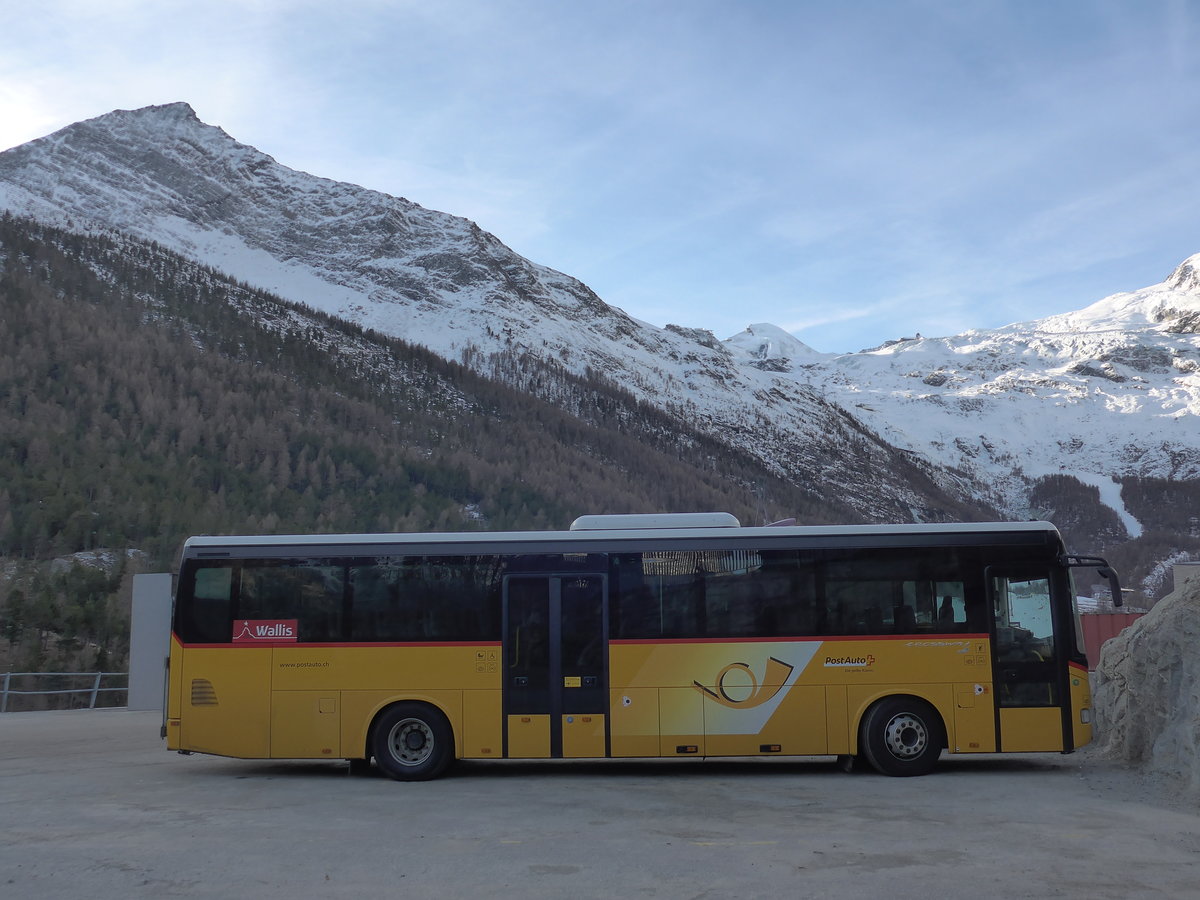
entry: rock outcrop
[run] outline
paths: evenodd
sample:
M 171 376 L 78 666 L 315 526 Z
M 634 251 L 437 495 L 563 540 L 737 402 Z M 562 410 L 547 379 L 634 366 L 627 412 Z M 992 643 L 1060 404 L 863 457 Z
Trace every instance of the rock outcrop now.
M 1096 673 L 1095 706 L 1100 746 L 1107 756 L 1159 773 L 1179 777 L 1187 790 L 1200 794 L 1200 575 L 1194 575 L 1161 601 L 1148 613 L 1104 646 Z

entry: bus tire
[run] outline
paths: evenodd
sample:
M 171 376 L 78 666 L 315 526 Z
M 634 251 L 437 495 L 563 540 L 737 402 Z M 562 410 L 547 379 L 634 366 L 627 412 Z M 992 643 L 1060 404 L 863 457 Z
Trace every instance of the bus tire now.
M 389 777 L 402 781 L 417 781 L 434 779 L 441 775 L 454 757 L 453 734 L 449 722 L 439 710 L 424 703 L 404 702 L 388 707 L 378 718 L 372 732 L 371 747 L 377 766 Z
M 936 765 L 944 743 L 942 723 L 938 714 L 929 703 L 914 697 L 899 696 L 881 699 L 869 709 L 863 719 L 860 736 L 860 748 L 870 764 L 880 773 L 891 776 L 911 776 L 928 774 Z

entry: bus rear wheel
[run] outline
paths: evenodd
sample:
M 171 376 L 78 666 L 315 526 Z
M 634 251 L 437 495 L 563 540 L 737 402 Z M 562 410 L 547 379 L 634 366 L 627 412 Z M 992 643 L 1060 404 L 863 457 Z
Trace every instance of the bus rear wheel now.
M 928 774 L 936 765 L 944 742 L 941 721 L 936 711 L 927 702 L 911 697 L 891 697 L 879 701 L 869 709 L 863 720 L 860 738 L 860 747 L 867 759 L 878 772 L 891 776 L 911 776 Z
M 400 703 L 385 710 L 378 719 L 372 733 L 372 751 L 379 768 L 391 778 L 403 781 L 417 781 L 435 779 L 443 773 L 453 757 L 453 736 L 449 723 L 441 712 L 430 706 L 419 703 Z

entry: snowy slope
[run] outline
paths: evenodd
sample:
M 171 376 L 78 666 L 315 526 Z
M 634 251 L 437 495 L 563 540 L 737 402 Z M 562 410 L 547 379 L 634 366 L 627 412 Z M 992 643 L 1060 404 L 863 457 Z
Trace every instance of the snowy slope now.
M 1079 311 L 997 329 L 942 338 L 905 340 L 878 349 L 790 367 L 794 378 L 823 383 L 828 397 L 849 408 L 892 443 L 928 455 L 981 481 L 1003 487 L 1010 513 L 1021 514 L 1022 479 L 1065 473 L 1102 488 L 1102 498 L 1123 516 L 1132 537 L 1141 532 L 1111 488 L 1114 476 L 1130 475 L 1185 480 L 1200 478 L 1200 313 L 1200 292 L 1196 272 L 1200 254 L 1184 262 L 1165 282 L 1138 291 L 1114 295 Z

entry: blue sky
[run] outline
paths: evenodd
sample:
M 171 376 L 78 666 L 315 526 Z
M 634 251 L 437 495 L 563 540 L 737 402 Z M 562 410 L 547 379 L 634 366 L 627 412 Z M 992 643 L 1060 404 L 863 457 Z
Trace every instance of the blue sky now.
M 1200 53 L 1200 4 L 1193 2 L 1069 2 L 1065 0 L 834 2 L 387 0 L 327 2 L 130 0 L 9 3 L 0 35 L 0 150 L 111 110 L 184 100 L 205 120 L 295 168 L 356 183 L 473 219 L 523 255 L 582 279 L 607 301 L 648 322 L 708 328 L 723 338 L 759 321 L 780 325 L 821 351 L 850 351 L 914 333 L 943 335 L 1078 309 L 1108 294 L 1159 282 L 1184 258 L 1200 251 Z

